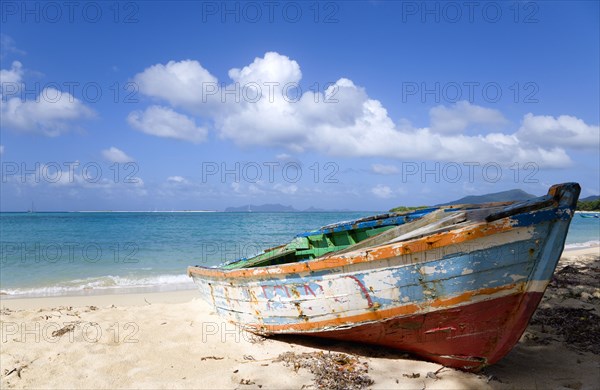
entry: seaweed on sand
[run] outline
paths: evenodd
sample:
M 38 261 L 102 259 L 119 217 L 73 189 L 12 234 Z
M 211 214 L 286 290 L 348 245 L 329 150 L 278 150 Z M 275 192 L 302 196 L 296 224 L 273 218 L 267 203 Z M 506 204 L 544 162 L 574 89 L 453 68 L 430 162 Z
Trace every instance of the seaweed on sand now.
M 357 357 L 340 353 L 331 353 L 317 352 L 297 354 L 293 352 L 285 352 L 277 357 L 273 362 L 282 362 L 287 366 L 293 366 L 294 371 L 298 371 L 301 367 L 307 369 L 315 376 L 315 383 L 318 389 L 324 389 L 341 390 L 345 389 L 358 390 L 363 389 L 373 384 L 374 380 L 367 375 L 368 371 L 368 363 L 360 361 Z
M 572 308 L 559 307 L 555 308 L 541 308 L 537 310 L 531 324 L 540 324 L 545 327 L 550 327 L 554 333 L 560 334 L 569 345 L 577 349 L 594 353 L 600 355 L 600 317 L 589 310 L 581 308 Z

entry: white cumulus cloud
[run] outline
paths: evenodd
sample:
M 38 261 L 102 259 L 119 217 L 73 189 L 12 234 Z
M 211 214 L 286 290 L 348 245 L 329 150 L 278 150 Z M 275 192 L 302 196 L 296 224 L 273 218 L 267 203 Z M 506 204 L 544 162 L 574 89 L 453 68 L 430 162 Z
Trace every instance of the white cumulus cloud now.
M 263 86 L 266 82 L 275 83 L 279 83 L 273 87 L 281 89 L 288 83 L 292 83 L 300 81 L 302 74 L 299 66 L 297 62 L 289 59 L 290 58 L 275 52 L 267 52 L 263 58 L 255 58 L 253 63 L 240 69 L 236 68 L 230 69 L 228 73 L 229 77 L 234 81 L 244 85 L 248 84 L 253 82 Z
M 524 117 L 520 128 L 517 133 L 519 139 L 540 145 L 554 147 L 593 148 L 597 149 L 600 145 L 600 127 L 586 124 L 583 120 L 567 115 L 562 115 L 558 117 L 548 116 L 538 116 L 528 113 Z
M 2 86 L 2 93 L 7 96 L 0 95 L 0 124 L 2 128 L 8 128 L 18 131 L 42 134 L 48 136 L 57 136 L 74 128 L 77 121 L 94 116 L 94 111 L 89 108 L 70 94 L 50 87 L 44 88 L 34 100 L 24 100 L 19 97 L 13 96 L 21 87 L 23 71 L 21 62 L 14 61 L 10 70 L 6 69 L 0 70 L 0 82 Z
M 370 190 L 376 196 L 380 198 L 387 199 L 392 197 L 393 193 L 392 189 L 388 186 L 382 185 L 378 185 Z
M 134 77 L 140 84 L 140 91 L 151 98 L 164 101 L 186 112 L 189 117 L 176 113 L 165 107 L 147 109 L 185 118 L 186 126 L 170 126 L 160 131 L 143 120 L 145 116 L 165 116 L 136 113 L 130 115 L 130 124 L 151 134 L 176 138 L 195 142 L 205 138 L 207 129 L 195 132 L 194 118 L 210 125 L 222 139 L 227 139 L 240 146 L 283 147 L 294 154 L 309 150 L 332 156 L 455 161 L 495 161 L 505 163 L 533 161 L 541 167 L 567 166 L 571 160 L 565 149 L 569 144 L 535 141 L 531 124 L 527 117 L 521 130 L 510 134 L 488 130 L 508 126 L 508 121 L 498 110 L 482 107 L 463 101 L 450 106 L 440 106 L 430 109 L 430 127 L 415 127 L 402 120 L 394 122 L 381 102 L 368 96 L 366 90 L 347 78 L 340 78 L 324 91 L 306 90 L 301 95 L 292 87 L 302 82 L 302 72 L 299 64 L 285 55 L 269 51 L 262 57 L 255 58 L 249 65 L 229 70 L 228 75 L 232 82 L 220 82 L 197 61 L 189 60 L 153 65 Z M 572 145 L 578 145 L 589 136 L 590 126 L 582 122 L 582 127 L 567 126 L 570 130 L 576 129 L 581 139 Z M 464 130 L 485 127 L 479 134 L 464 134 Z M 208 94 L 207 84 L 212 88 Z M 380 173 L 386 169 L 379 167 Z
M 5 127 L 24 132 L 28 132 L 39 133 L 48 136 L 57 136 L 66 132 L 76 127 L 75 123 L 79 120 L 92 117 L 94 116 L 94 112 L 77 99 L 68 93 L 57 90 L 53 88 L 44 88 L 37 99 L 24 101 L 16 97 L 11 98 L 6 101 L 2 100 L 0 103 L 1 123 L 3 128 Z
M 203 142 L 206 138 L 208 132 L 206 128 L 196 126 L 194 119 L 182 114 L 176 112 L 170 108 L 159 106 L 152 106 L 143 111 L 135 111 L 129 114 L 127 120 L 131 126 L 145 133 L 161 137 L 178 139 L 198 143 Z
M 504 117 L 500 111 L 471 104 L 466 101 L 458 101 L 455 105 L 448 107 L 442 105 L 434 107 L 430 110 L 430 125 L 432 131 L 442 133 L 458 133 L 463 131 L 472 125 L 485 125 L 494 127 L 507 124 L 508 120 Z
M 0 69 L 0 82 L 2 85 L 2 91 L 6 91 L 7 88 L 12 87 L 18 87 L 15 85 L 21 82 L 23 74 L 22 66 L 21 62 L 17 61 L 13 61 L 10 69 Z M 13 84 L 10 86 L 6 84 Z
M 136 161 L 121 150 L 113 146 L 108 149 L 102 150 L 102 154 L 105 159 L 111 162 L 116 163 L 124 163 Z
M 154 65 L 146 69 L 134 77 L 134 82 L 138 85 L 140 92 L 146 95 L 165 100 L 175 107 L 186 107 L 192 110 L 199 110 L 203 108 L 208 98 L 204 99 L 203 96 L 210 97 L 214 96 L 212 92 L 218 85 L 218 80 L 207 71 L 199 62 L 191 60 L 186 60 L 178 62 L 171 61 L 164 65 L 160 64 Z
M 392 175 L 400 172 L 397 166 L 392 165 L 376 164 L 371 164 L 371 169 L 374 173 L 384 175 Z
M 167 180 L 169 183 L 182 184 L 187 184 L 188 182 L 188 180 L 181 176 L 171 176 L 167 178 Z

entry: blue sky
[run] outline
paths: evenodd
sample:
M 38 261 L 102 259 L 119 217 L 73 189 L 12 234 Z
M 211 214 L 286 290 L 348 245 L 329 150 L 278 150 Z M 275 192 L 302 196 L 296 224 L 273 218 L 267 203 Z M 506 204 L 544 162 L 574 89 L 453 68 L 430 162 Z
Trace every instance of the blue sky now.
M 519 188 L 540 196 L 551 184 L 575 180 L 583 185 L 582 197 L 600 193 L 600 74 L 599 2 L 269 2 L 89 2 L 1 2 L 1 151 L 2 169 L 1 210 L 14 211 L 30 209 L 32 201 L 37 210 L 146 210 L 219 209 L 247 204 L 280 203 L 302 209 L 312 206 L 326 209 L 385 210 L 398 205 L 436 204 L 469 195 Z

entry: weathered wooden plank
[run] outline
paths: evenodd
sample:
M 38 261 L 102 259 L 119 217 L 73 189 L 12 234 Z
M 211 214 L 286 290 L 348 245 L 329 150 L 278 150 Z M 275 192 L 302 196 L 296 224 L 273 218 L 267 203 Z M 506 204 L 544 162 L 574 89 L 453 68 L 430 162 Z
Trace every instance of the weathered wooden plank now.
M 334 256 L 369 247 L 381 245 L 388 242 L 394 238 L 405 234 L 417 229 L 421 228 L 441 219 L 441 218 L 447 214 L 442 210 L 437 210 L 428 214 L 421 218 L 409 223 L 395 227 L 382 233 L 341 250 L 328 254 L 327 257 Z

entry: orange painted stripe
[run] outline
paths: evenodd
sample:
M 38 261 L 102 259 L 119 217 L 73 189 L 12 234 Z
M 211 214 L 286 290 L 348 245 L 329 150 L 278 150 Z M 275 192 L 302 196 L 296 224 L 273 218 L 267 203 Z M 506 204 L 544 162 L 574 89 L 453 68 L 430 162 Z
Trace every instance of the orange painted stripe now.
M 441 233 L 400 243 L 394 243 L 362 251 L 350 257 L 346 257 L 347 253 L 340 256 L 325 257 L 305 262 L 298 262 L 273 266 L 228 270 L 223 270 L 214 268 L 188 267 L 188 276 L 196 275 L 217 278 L 247 278 L 266 277 L 294 273 L 311 272 L 348 266 L 348 265 L 382 260 L 404 255 L 426 251 L 473 240 L 512 230 L 513 228 L 509 220 L 501 220 L 491 223 L 482 222 L 469 227 Z
M 319 331 L 326 327 L 337 327 L 351 324 L 356 325 L 366 322 L 385 320 L 400 316 L 411 315 L 423 310 L 421 306 L 414 304 L 408 304 L 403 306 L 382 310 L 378 310 L 366 309 L 367 312 L 351 316 L 320 321 L 278 325 L 253 324 L 243 325 L 263 332 L 276 332 L 283 331 L 287 332 L 300 331 Z M 440 298 L 432 301 L 428 306 L 438 308 L 443 308 L 454 307 L 461 303 L 468 303 L 473 297 L 483 295 L 491 295 L 503 291 L 515 290 L 515 292 L 522 293 L 525 287 L 525 283 L 519 283 L 484 289 L 466 292 L 458 296 L 444 299 Z

